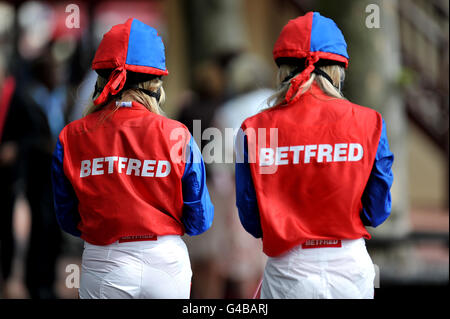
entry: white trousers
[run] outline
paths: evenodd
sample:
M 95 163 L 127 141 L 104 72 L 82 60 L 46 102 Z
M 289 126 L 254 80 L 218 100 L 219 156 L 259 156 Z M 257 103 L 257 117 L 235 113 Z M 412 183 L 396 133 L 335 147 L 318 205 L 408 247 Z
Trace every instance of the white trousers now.
M 265 269 L 261 289 L 261 299 L 356 299 L 364 298 L 371 299 L 374 295 L 374 283 L 375 273 L 374 266 L 366 248 L 364 238 L 354 240 L 342 240 L 342 247 L 325 247 L 304 249 L 301 245 L 294 248 L 279 257 L 269 257 Z
M 79 294 L 81 299 L 126 299 L 130 298 L 179 299 L 189 298 L 192 273 L 187 248 L 180 236 L 172 235 L 168 236 L 161 236 L 155 241 L 116 242 L 110 245 L 102 246 L 93 245 L 85 242 L 82 263 Z

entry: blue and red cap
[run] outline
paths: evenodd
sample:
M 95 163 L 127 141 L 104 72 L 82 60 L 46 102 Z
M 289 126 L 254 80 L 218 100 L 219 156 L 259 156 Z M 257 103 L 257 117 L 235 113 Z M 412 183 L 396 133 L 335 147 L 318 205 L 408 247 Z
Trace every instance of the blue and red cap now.
M 136 19 L 129 19 L 124 23 L 113 26 L 104 36 L 96 52 L 92 65 L 92 69 L 96 71 L 106 69 L 112 70 L 109 76 L 108 82 L 101 93 L 94 102 L 95 105 L 101 104 L 105 102 L 109 95 L 115 95 L 122 90 L 125 84 L 127 76 L 127 70 L 133 72 L 159 76 L 168 75 L 165 63 L 165 49 L 161 38 L 155 29 L 147 25 Z
M 291 87 L 285 96 L 288 102 L 296 92 L 302 83 L 308 79 L 315 66 L 314 64 L 320 60 L 334 61 L 347 67 L 349 59 L 347 51 L 347 44 L 341 31 L 333 20 L 320 15 L 318 12 L 308 12 L 305 15 L 289 21 L 282 30 L 274 46 L 273 53 L 273 58 L 278 65 L 281 60 L 286 58 L 295 59 L 306 59 L 305 69 L 291 80 Z

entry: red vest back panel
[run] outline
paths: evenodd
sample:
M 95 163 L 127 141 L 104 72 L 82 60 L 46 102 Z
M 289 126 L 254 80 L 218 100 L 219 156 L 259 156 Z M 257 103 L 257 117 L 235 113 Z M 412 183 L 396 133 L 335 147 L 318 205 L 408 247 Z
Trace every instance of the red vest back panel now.
M 371 238 L 359 216 L 362 209 L 361 199 L 373 165 L 382 128 L 382 119 L 380 114 L 373 110 L 353 104 L 346 100 L 333 98 L 324 94 L 317 85 L 313 84 L 310 90 L 301 97 L 298 102 L 276 107 L 262 112 L 244 121 L 242 128 L 246 133 L 248 141 L 248 152 L 252 177 L 257 197 L 263 236 L 263 249 L 268 256 L 276 256 L 310 239 L 342 239 Z M 272 127 L 272 146 L 270 139 Z
M 60 134 L 60 141 L 64 150 L 63 166 L 65 174 L 71 183 L 79 200 L 79 210 L 81 221 L 78 226 L 82 234 L 81 238 L 92 244 L 107 245 L 123 237 L 136 236 L 147 238 L 155 235 L 184 234 L 184 228 L 181 219 L 183 203 L 181 179 L 183 175 L 185 164 L 181 158 L 190 136 L 187 128 L 178 122 L 150 112 L 143 105 L 133 102 L 132 107 L 121 107 L 110 117 L 111 107 L 101 110 L 69 124 Z

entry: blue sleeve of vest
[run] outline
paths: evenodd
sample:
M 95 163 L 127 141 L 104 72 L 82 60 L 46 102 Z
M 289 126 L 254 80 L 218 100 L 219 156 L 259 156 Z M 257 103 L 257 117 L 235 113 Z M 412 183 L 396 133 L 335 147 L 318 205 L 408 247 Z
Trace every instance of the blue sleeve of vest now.
M 186 233 L 191 236 L 198 235 L 204 232 L 210 228 L 212 224 L 214 215 L 214 207 L 211 201 L 208 189 L 206 183 L 206 174 L 205 167 L 201 153 L 195 141 L 191 136 L 186 152 L 187 157 L 186 159 L 185 170 L 182 178 L 183 208 L 182 220 Z
M 57 221 L 62 229 L 66 232 L 75 236 L 79 237 L 81 234 L 77 227 L 80 217 L 78 210 L 78 200 L 72 186 L 63 171 L 63 162 L 64 150 L 58 138 L 58 140 L 52 157 L 52 170 L 51 170 L 53 190 L 54 204 Z
M 256 238 L 262 238 L 262 231 L 256 193 L 251 174 L 248 158 L 248 145 L 247 138 L 240 129 L 236 139 L 236 157 L 235 172 L 236 194 L 236 203 L 240 220 L 242 225 L 246 231 Z
M 394 154 L 390 151 L 386 131 L 385 123 L 383 119 L 383 125 L 374 164 L 362 198 L 363 210 L 360 216 L 365 226 L 369 226 L 376 227 L 384 222 L 389 216 L 391 212 L 391 195 L 390 191 L 393 181 L 392 165 L 394 160 Z

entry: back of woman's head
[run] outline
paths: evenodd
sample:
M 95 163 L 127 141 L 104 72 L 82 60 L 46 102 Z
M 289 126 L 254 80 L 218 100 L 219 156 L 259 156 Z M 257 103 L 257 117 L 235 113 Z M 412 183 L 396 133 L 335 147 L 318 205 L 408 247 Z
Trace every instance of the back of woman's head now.
M 292 102 L 299 99 L 301 95 L 310 89 L 312 84 L 316 82 L 323 92 L 333 98 L 343 98 L 341 91 L 343 81 L 345 77 L 345 69 L 348 65 L 349 57 L 347 51 L 347 45 L 342 33 L 333 20 L 325 17 L 316 12 L 309 12 L 304 15 L 289 21 L 283 28 L 274 46 L 273 53 L 274 60 L 279 67 L 277 92 L 269 100 L 269 105 L 274 106 L 279 104 Z
M 160 104 L 164 101 L 165 95 L 162 85 L 162 76 L 169 75 L 165 63 L 165 50 L 163 42 L 156 29 L 149 26 L 136 19 L 129 19 L 124 23 L 113 26 L 103 37 L 96 52 L 91 68 L 96 71 L 98 75 L 92 102 L 85 111 L 85 115 L 95 112 L 113 101 L 135 101 L 141 103 L 151 111 L 155 113 L 161 114 Z
M 160 106 L 164 104 L 165 100 L 165 92 L 163 86 L 163 82 L 161 76 L 150 76 L 144 77 L 146 75 L 129 72 L 128 71 L 127 80 L 122 91 L 114 96 L 110 96 L 106 101 L 101 104 L 96 105 L 94 102 L 103 90 L 108 81 L 108 78 L 101 75 L 98 76 L 92 101 L 84 111 L 85 116 L 101 109 L 105 105 L 115 101 L 118 109 L 120 102 L 125 102 L 134 101 L 139 103 L 146 107 L 150 111 L 156 114 L 164 114 Z M 149 95 L 149 92 L 154 92 L 154 95 Z
M 343 99 L 342 87 L 345 79 L 345 67 L 339 64 L 327 64 L 329 65 L 316 66 L 316 69 L 319 69 L 330 77 L 328 79 L 315 73 L 311 73 L 310 78 L 301 85 L 297 94 L 300 96 L 309 90 L 314 82 L 316 83 L 325 94 L 333 98 Z M 269 107 L 278 105 L 284 101 L 287 93 L 291 86 L 291 80 L 302 71 L 297 65 L 289 64 L 281 64 L 278 71 L 277 78 L 277 86 L 276 91 L 268 100 Z

